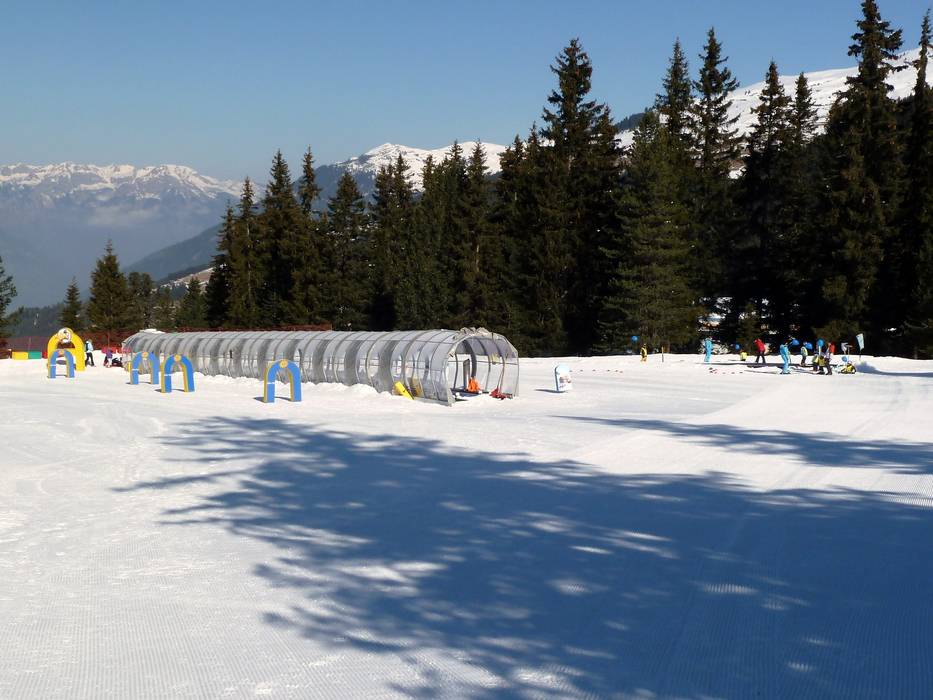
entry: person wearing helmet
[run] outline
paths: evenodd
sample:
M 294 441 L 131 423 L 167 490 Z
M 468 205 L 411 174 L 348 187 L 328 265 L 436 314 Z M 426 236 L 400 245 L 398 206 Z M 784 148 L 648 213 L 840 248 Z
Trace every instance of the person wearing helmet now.
M 800 353 L 801 358 L 800 367 L 806 367 L 807 361 L 809 354 L 809 350 L 810 342 L 801 344 Z

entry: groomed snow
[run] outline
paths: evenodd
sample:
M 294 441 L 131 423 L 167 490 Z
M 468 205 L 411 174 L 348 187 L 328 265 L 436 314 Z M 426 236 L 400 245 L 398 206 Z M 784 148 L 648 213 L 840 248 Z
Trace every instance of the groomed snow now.
M 646 366 L 633 357 L 571 359 L 575 389 L 566 395 L 552 392 L 554 359 L 522 361 L 521 398 L 503 403 L 483 396 L 449 408 L 377 394 L 363 387 L 306 386 L 304 403 L 262 404 L 259 381 L 199 377 L 196 393 L 159 395 L 151 385 L 128 386 L 125 372 L 96 367 L 74 380 L 44 378 L 44 363 L 0 361 L 0 698 L 284 697 L 289 698 L 923 698 L 933 687 L 933 363 L 870 357 L 856 376 L 778 375 L 776 366 L 756 370 L 726 356 L 707 368 L 694 356 L 652 357 Z

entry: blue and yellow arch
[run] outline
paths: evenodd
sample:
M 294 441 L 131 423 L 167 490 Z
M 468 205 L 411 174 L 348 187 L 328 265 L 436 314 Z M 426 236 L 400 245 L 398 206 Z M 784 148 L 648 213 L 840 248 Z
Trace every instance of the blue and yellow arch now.
M 140 363 L 145 360 L 149 363 L 151 371 L 151 384 L 159 383 L 160 371 L 160 358 L 154 353 L 145 351 L 135 353 L 131 362 L 130 371 L 131 376 L 130 380 L 130 384 L 135 385 L 139 385 Z
M 75 355 L 68 349 L 56 349 L 49 355 L 48 362 L 48 377 L 53 380 L 57 375 L 57 361 L 61 356 L 66 360 L 67 368 L 67 378 L 74 378 L 76 367 Z
M 51 336 L 47 345 L 47 352 L 46 357 L 51 358 L 53 352 L 57 349 L 71 349 L 69 348 L 59 348 L 59 344 L 70 344 L 75 349 L 72 353 L 72 358 L 74 362 L 76 371 L 81 372 L 85 371 L 85 361 L 84 342 L 79 335 L 71 329 L 66 327 L 61 329 Z
M 185 392 L 193 392 L 195 388 L 194 381 L 193 365 L 189 358 L 183 355 L 176 354 L 168 357 L 165 362 L 162 368 L 161 383 L 161 389 L 162 393 L 170 393 L 172 390 L 172 383 L 171 374 L 176 364 L 182 365 L 182 373 Z
M 291 402 L 298 402 L 302 401 L 301 390 L 300 371 L 296 363 L 288 360 L 284 359 L 270 363 L 267 367 L 264 376 L 264 382 L 263 401 L 267 403 L 273 403 L 275 400 L 275 389 L 276 377 L 280 371 L 285 370 L 289 375 L 289 379 L 291 394 Z

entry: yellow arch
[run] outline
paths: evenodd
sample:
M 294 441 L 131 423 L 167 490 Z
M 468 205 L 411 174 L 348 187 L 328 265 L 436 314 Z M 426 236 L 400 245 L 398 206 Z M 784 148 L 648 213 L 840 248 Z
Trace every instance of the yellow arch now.
M 64 328 L 52 335 L 48 343 L 46 357 L 50 358 L 52 354 L 58 347 L 59 339 L 58 334 L 61 330 L 65 330 L 69 332 L 71 336 L 71 341 L 74 346 L 73 354 L 74 358 L 76 371 L 85 371 L 85 360 L 84 341 L 74 331 L 69 328 Z

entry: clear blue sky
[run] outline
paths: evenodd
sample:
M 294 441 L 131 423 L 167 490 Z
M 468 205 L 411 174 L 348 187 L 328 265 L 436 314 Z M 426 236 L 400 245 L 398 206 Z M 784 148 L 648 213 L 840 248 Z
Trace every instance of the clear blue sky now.
M 649 104 L 658 88 L 675 37 L 680 36 L 694 67 L 708 26 L 715 26 L 741 84 L 760 81 L 772 57 L 784 74 L 851 65 L 846 51 L 860 4 L 857 0 L 700 0 L 513 1 L 253 2 L 69 2 L 6 3 L 0 28 L 4 59 L 0 73 L 2 162 L 180 163 L 217 177 L 264 179 L 272 153 L 280 147 L 296 170 L 303 147 L 311 145 L 319 165 L 345 158 L 387 141 L 436 148 L 457 139 L 506 143 L 536 120 L 553 81 L 548 66 L 569 38 L 579 36 L 594 62 L 594 94 L 621 118 Z M 907 46 L 915 46 L 926 0 L 879 0 L 883 16 L 904 29 Z

